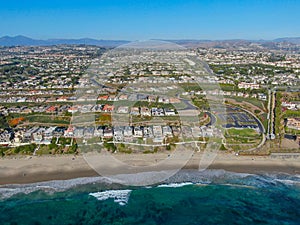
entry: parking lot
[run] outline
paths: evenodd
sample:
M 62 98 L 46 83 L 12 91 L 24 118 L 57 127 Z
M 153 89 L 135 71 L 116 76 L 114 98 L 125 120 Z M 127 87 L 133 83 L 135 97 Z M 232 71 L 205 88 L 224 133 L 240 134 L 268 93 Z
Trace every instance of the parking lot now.
M 260 129 L 259 123 L 257 121 L 251 114 L 239 108 L 226 106 L 226 112 L 216 112 L 217 117 L 219 118 L 224 128 L 254 128 L 254 129 L 258 128 Z

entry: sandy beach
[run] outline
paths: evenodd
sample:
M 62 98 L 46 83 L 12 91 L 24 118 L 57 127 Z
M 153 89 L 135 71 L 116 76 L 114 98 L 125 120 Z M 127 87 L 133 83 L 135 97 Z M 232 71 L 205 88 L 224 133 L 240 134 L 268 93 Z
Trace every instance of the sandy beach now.
M 32 183 L 41 181 L 56 180 L 63 180 L 81 177 L 100 176 L 95 170 L 91 168 L 91 160 L 87 161 L 85 156 L 79 156 L 63 155 L 61 156 L 32 156 L 8 158 L 4 158 L 0 159 L 0 184 L 17 184 Z M 293 174 L 300 174 L 300 156 L 280 155 L 282 156 L 237 156 L 231 153 L 219 153 L 207 169 L 222 169 L 227 171 L 247 173 L 257 174 L 262 173 L 277 173 L 279 172 Z M 118 160 L 122 161 L 123 165 L 130 165 L 136 168 L 151 166 L 151 170 L 161 171 L 168 169 L 177 168 L 182 163 L 179 158 L 175 158 L 164 164 L 155 164 L 169 157 L 171 153 L 166 153 L 146 154 L 114 154 L 115 161 L 111 161 L 105 160 L 107 164 L 113 169 L 114 173 L 124 173 L 124 169 L 117 163 Z M 200 161 L 204 154 L 201 153 L 194 153 L 182 169 L 198 169 Z M 99 171 L 100 168 L 95 169 Z

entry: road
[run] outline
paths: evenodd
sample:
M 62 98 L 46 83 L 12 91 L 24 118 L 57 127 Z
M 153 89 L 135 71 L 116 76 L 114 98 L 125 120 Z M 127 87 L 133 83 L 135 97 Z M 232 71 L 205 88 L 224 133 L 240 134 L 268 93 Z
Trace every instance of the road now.
M 216 121 L 216 116 L 214 115 L 210 112 L 204 112 L 210 117 L 210 121 L 207 125 L 206 123 L 206 126 L 211 126 L 215 125 Z
M 268 121 L 267 138 L 268 139 L 275 139 L 275 130 L 274 126 L 275 122 L 275 91 L 269 90 L 268 93 L 268 118 L 267 116 Z

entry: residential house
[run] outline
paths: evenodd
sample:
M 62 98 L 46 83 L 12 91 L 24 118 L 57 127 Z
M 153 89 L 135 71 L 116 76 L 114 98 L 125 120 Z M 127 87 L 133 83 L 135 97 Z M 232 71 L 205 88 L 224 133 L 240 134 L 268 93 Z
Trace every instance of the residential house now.
M 134 129 L 134 137 L 143 137 L 143 127 L 139 126 L 135 126 Z
M 151 116 L 151 112 L 149 108 L 147 107 L 141 107 L 141 111 L 140 109 L 141 113 L 141 115 L 144 116 Z

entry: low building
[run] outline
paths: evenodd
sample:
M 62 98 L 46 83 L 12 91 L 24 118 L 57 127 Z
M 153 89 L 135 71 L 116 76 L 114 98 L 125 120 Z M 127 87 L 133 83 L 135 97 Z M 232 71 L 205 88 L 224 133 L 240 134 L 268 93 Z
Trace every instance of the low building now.
M 165 114 L 164 115 L 164 110 L 161 108 L 152 108 L 151 110 L 152 116 L 164 116 Z
M 33 133 L 34 133 L 40 128 L 36 126 L 34 127 L 33 127 L 27 130 L 24 134 L 24 139 L 27 143 L 27 141 L 29 142 L 31 141 L 33 137 Z
M 112 105 L 105 104 L 103 108 L 103 111 L 106 112 L 112 112 L 114 110 L 114 106 Z
M 56 106 L 51 106 L 46 109 L 46 113 L 52 113 L 56 112 L 57 108 Z
M 105 127 L 103 133 L 103 137 L 106 138 L 112 138 L 113 136 L 113 129 L 110 127 Z
M 32 136 L 33 142 L 37 143 L 38 144 L 42 142 L 44 133 L 46 129 L 41 127 L 42 128 L 40 128 L 34 132 L 33 132 Z
M 141 115 L 144 116 L 151 116 L 151 112 L 149 108 L 147 107 L 141 107 Z
M 99 126 L 95 129 L 94 134 L 94 136 L 99 137 L 103 137 L 103 127 Z
M 54 136 L 57 137 L 62 136 L 65 132 L 67 129 L 64 127 L 56 127 L 56 128 L 53 133 Z M 73 130 L 73 127 L 72 126 L 69 126 L 69 128 L 72 127 Z
M 265 101 L 267 100 L 267 95 L 262 93 L 258 93 L 258 99 Z
M 128 137 L 132 137 L 133 135 L 133 128 L 130 126 L 126 126 L 124 129 L 124 136 Z
M 144 127 L 144 131 L 143 129 L 144 133 L 144 137 L 147 138 L 153 138 L 153 132 L 152 127 L 148 126 L 150 127 Z
M 5 146 L 10 144 L 11 142 L 12 137 L 13 139 L 13 133 L 12 131 L 4 130 L 5 131 L 0 132 L 0 145 L 5 145 Z
M 50 127 L 46 129 L 44 133 L 44 140 L 45 144 L 50 144 L 53 137 L 53 134 L 56 128 L 57 127 Z
M 181 132 L 181 131 L 180 127 L 176 126 L 172 126 L 173 135 L 175 136 L 179 136 Z
M 172 135 L 172 130 L 170 126 L 163 126 L 162 129 L 163 136 L 168 137 L 166 136 L 170 137 L 174 135 Z
M 300 130 L 300 118 L 288 118 L 287 121 L 287 127 L 291 129 Z
M 78 112 L 78 107 L 74 106 L 72 107 L 70 107 L 67 111 L 70 113 L 74 113 Z
M 238 88 L 241 89 L 259 89 L 260 87 L 260 85 L 258 84 L 252 83 L 248 83 L 242 82 L 238 84 Z
M 210 137 L 214 136 L 214 132 L 213 128 L 212 128 L 205 126 L 201 126 L 200 129 L 201 127 L 201 131 L 200 136 L 205 137 Z
M 148 96 L 148 102 L 156 102 L 157 97 L 155 96 Z
M 165 115 L 168 116 L 175 116 L 176 114 L 174 109 L 165 109 L 164 112 L 165 110 Z
M 97 100 L 102 101 L 107 101 L 109 97 L 108 95 L 103 95 L 105 96 L 99 96 L 97 99 Z
M 108 101 L 114 101 L 118 100 L 116 96 L 115 95 L 111 95 L 108 97 Z
M 163 142 L 163 136 L 162 127 L 160 126 L 153 126 L 153 135 L 154 137 L 153 142 Z
M 84 130 L 84 138 L 92 138 L 94 135 L 94 129 L 95 131 L 94 127 L 86 127 Z
M 140 107 L 132 107 L 131 110 L 130 114 L 133 115 L 137 116 L 140 115 L 139 108 Z
M 114 140 L 118 142 L 122 142 L 124 138 L 123 131 L 124 133 L 124 127 L 120 126 L 116 126 L 115 128 L 114 126 Z
M 84 136 L 84 128 L 82 127 L 76 127 L 74 130 L 74 137 L 79 138 L 85 137 Z
M 282 102 L 281 106 L 282 104 L 282 107 L 285 107 L 290 110 L 297 110 L 297 104 L 296 103 L 288 102 Z
M 168 104 L 170 102 L 169 98 L 161 97 L 159 97 L 158 100 L 159 103 L 164 103 Z
M 119 100 L 127 100 L 128 98 L 128 96 L 123 94 L 124 95 L 120 95 L 119 97 Z
M 125 114 L 129 112 L 129 110 L 128 106 L 121 106 L 119 107 L 117 112 L 120 113 L 121 113 Z
M 140 126 L 135 126 L 134 129 L 134 137 L 143 137 L 143 128 Z

